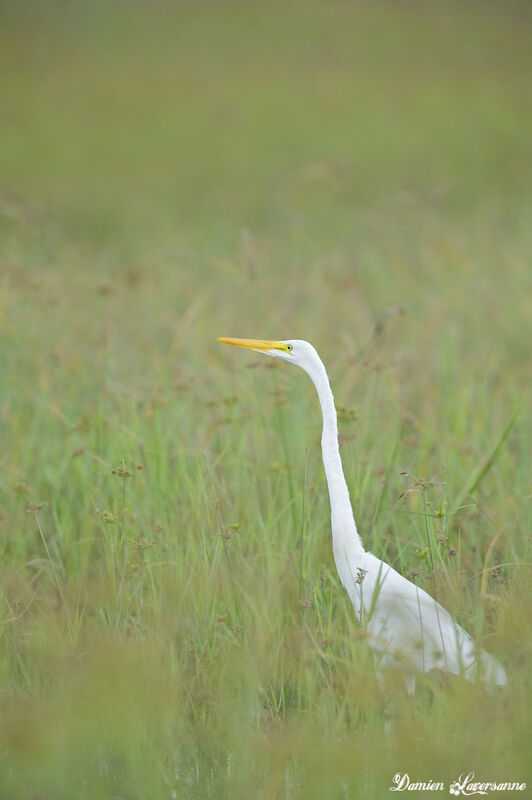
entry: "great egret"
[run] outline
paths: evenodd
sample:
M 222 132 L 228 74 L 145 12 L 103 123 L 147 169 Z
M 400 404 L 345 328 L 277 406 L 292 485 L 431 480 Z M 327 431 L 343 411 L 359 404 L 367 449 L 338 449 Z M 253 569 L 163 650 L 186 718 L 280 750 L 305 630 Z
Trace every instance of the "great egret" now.
M 365 630 L 376 661 L 378 678 L 381 683 L 386 670 L 400 670 L 409 694 L 414 694 L 416 673 L 437 669 L 463 675 L 471 681 L 480 680 L 488 686 L 506 684 L 505 670 L 493 656 L 477 647 L 469 635 L 455 622 L 444 608 L 425 591 L 401 575 L 389 565 L 365 550 L 356 527 L 348 490 L 343 471 L 338 441 L 337 418 L 333 395 L 324 365 L 313 346 L 304 340 L 273 341 L 231 338 L 218 338 L 220 342 L 247 348 L 286 361 L 303 369 L 310 377 L 316 387 L 323 415 L 322 456 L 329 491 L 334 559 L 341 582 L 348 593 L 360 624 Z

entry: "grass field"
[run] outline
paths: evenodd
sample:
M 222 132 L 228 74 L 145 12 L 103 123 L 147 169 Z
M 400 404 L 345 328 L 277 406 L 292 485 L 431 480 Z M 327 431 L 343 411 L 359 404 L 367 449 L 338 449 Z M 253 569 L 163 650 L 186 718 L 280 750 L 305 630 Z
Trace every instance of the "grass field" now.
M 236 2 L 120 2 L 2 4 L 0 15 L 0 551 L 0 800 L 153 800 L 179 798 L 314 800 L 388 797 L 394 774 L 448 783 L 470 772 L 483 781 L 528 781 L 522 796 L 532 797 L 531 663 L 530 386 L 532 219 L 532 12 L 527 2 Z M 414 700 L 396 686 L 389 732 L 369 650 L 336 574 L 332 556 L 328 499 L 320 455 L 321 412 L 309 378 L 288 366 L 216 344 L 216 336 L 310 339 L 327 365 L 340 414 L 342 454 L 360 533 L 366 546 L 436 596 L 508 670 L 508 687 L 492 695 L 457 679 L 446 686 L 421 681 Z

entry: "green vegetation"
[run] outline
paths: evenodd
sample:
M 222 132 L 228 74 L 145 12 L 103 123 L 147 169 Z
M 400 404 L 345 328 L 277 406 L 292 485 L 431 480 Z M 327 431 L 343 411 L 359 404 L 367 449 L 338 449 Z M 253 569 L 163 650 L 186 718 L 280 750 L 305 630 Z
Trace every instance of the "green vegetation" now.
M 530 436 L 526 393 L 530 386 L 532 211 L 531 9 L 524 3 L 252 2 L 120 2 L 2 4 L 0 128 L 0 799 L 7 800 L 270 798 L 311 800 L 386 797 L 395 772 L 408 772 L 413 780 L 451 781 L 470 771 L 480 780 L 530 782 L 531 634 Z M 509 686 L 491 696 L 469 683 L 421 681 L 414 701 L 396 686 L 389 733 L 368 647 L 336 575 L 330 545 L 328 500 L 319 450 L 320 413 L 312 385 L 302 372 L 213 342 L 218 335 L 310 339 L 327 365 L 340 413 L 343 458 L 361 536 L 369 548 L 435 595 L 508 670 Z

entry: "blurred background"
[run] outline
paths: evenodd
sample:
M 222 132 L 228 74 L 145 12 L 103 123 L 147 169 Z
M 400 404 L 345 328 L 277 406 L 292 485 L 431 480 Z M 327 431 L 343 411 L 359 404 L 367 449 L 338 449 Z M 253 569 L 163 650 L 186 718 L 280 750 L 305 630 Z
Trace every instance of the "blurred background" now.
M 90 338 L 98 308 L 87 301 L 86 292 L 120 292 L 107 306 L 126 306 L 137 322 L 128 327 L 128 343 L 139 350 L 167 348 L 186 310 L 203 338 L 202 358 L 210 358 L 214 334 L 309 338 L 319 346 L 342 340 L 328 355 L 362 347 L 387 308 L 409 312 L 408 322 L 394 318 L 391 325 L 419 347 L 418 357 L 429 360 L 435 339 L 450 338 L 468 348 L 475 337 L 483 358 L 523 360 L 530 331 L 521 327 L 528 320 L 531 186 L 530 8 L 528 3 L 434 3 L 340 2 L 240 3 L 132 2 L 2 4 L 2 116 L 0 162 L 3 273 L 37 281 L 40 311 L 49 321 L 50 302 L 77 306 L 68 324 L 71 338 Z M 152 342 L 139 333 L 138 315 L 151 317 Z M 57 336 L 40 330 L 38 347 L 56 346 Z M 59 281 L 61 298 L 48 296 Z
M 339 407 L 344 456 L 361 532 L 367 544 L 433 592 L 435 579 L 424 553 L 426 500 L 454 512 L 440 536 L 453 587 L 441 595 L 472 632 L 489 636 L 493 652 L 524 675 L 530 648 L 520 624 L 532 625 L 532 598 L 522 569 L 487 573 L 488 565 L 530 563 L 530 452 L 526 410 L 532 331 L 532 6 L 528 2 L 315 1 L 257 2 L 32 1 L 0 4 L 0 539 L 3 558 L 2 669 L 6 798 L 149 797 L 153 779 L 164 796 L 249 797 L 263 752 L 276 780 L 264 779 L 261 797 L 357 796 L 361 768 L 369 794 L 386 790 L 399 763 L 426 771 L 472 745 L 468 727 L 480 708 L 462 703 L 464 741 L 456 743 L 456 708 L 438 746 L 419 748 L 422 714 L 404 736 L 400 760 L 370 737 L 368 761 L 357 762 L 346 739 L 329 783 L 300 782 L 299 763 L 312 775 L 315 748 L 333 760 L 341 718 L 349 728 L 360 709 L 356 686 L 331 678 L 324 701 L 320 683 L 277 682 L 278 658 L 253 688 L 256 704 L 272 723 L 262 739 L 245 734 L 251 700 L 233 701 L 240 678 L 223 682 L 235 661 L 235 641 L 252 654 L 281 652 L 287 640 L 314 677 L 321 674 L 314 644 L 303 643 L 292 563 L 299 542 L 301 487 L 306 468 L 310 540 L 306 552 L 307 599 L 321 574 L 335 581 L 319 447 L 319 408 L 305 379 L 220 346 L 214 337 L 303 338 L 313 342 L 327 365 Z M 493 764 L 504 748 L 507 768 L 497 778 L 518 779 L 529 752 L 524 712 L 529 702 L 525 678 L 511 700 L 513 730 L 499 717 L 500 732 L 479 746 L 470 763 Z M 241 539 L 225 539 L 250 616 L 238 624 L 238 596 L 217 533 L 217 502 Z M 261 649 L 245 637 L 258 628 L 257 579 L 271 602 Z M 142 468 L 123 494 L 111 472 L 122 461 Z M 147 692 L 154 701 L 136 706 L 133 724 L 127 714 L 131 698 Z M 102 730 L 113 731 L 113 757 L 99 745 Z M 208 641 L 221 647 L 182 667 Z M 136 730 L 158 730 L 151 750 Z M 120 724 L 115 730 L 105 715 L 115 701 Z M 343 605 L 346 636 L 354 637 L 349 607 Z M 120 649 L 135 644 L 126 668 Z M 231 778 L 228 752 L 241 764 Z M 216 735 L 228 743 L 222 759 Z
M 264 334 L 317 337 L 324 308 L 316 288 L 345 282 L 334 312 L 335 333 L 363 337 L 368 324 L 389 304 L 448 313 L 445 328 L 473 313 L 494 315 L 498 339 L 511 337 L 496 288 L 505 284 L 518 314 L 523 300 L 523 239 L 528 240 L 531 171 L 530 10 L 528 3 L 401 3 L 270 3 L 267 10 L 259 3 L 2 3 L 2 143 L 0 155 L 4 265 L 15 267 L 21 240 L 39 250 L 39 272 L 68 268 L 69 284 L 116 279 L 127 286 L 170 284 L 172 295 L 160 312 L 180 316 L 198 291 L 209 307 L 227 305 L 218 320 L 244 334 L 255 316 L 259 285 Z M 295 331 L 290 318 L 302 305 L 311 304 Z M 445 290 L 451 284 L 454 292 L 447 308 Z

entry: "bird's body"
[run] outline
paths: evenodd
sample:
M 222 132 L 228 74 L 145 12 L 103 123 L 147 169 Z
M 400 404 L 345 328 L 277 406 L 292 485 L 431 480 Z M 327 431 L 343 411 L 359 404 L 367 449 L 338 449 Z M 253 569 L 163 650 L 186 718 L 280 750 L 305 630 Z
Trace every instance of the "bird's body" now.
M 367 552 L 357 559 L 354 571 L 348 556 L 335 555 L 335 561 L 341 580 L 349 595 L 360 623 L 367 633 L 369 643 L 375 655 L 379 676 L 389 669 L 400 669 L 410 694 L 415 690 L 415 674 L 438 669 L 454 674 L 461 674 L 473 681 L 478 679 L 489 685 L 503 685 L 506 681 L 504 669 L 491 655 L 477 648 L 473 640 L 451 617 L 444 607 L 426 592 L 371 553 Z
M 364 548 L 356 527 L 348 490 L 342 467 L 338 441 L 337 418 L 333 395 L 324 365 L 312 345 L 302 340 L 271 341 L 236 339 L 219 339 L 224 342 L 249 348 L 290 362 L 306 371 L 316 387 L 323 414 L 322 457 L 329 491 L 334 559 L 340 579 L 349 596 L 375 656 L 379 677 L 389 669 L 401 670 L 409 693 L 415 691 L 415 674 L 438 669 L 454 674 L 461 674 L 471 681 L 480 680 L 489 686 L 506 684 L 505 670 L 494 657 L 477 647 L 471 638 L 434 598 Z

